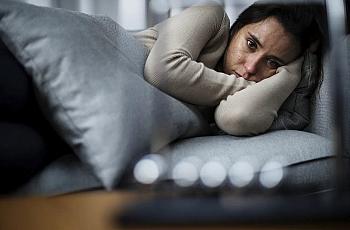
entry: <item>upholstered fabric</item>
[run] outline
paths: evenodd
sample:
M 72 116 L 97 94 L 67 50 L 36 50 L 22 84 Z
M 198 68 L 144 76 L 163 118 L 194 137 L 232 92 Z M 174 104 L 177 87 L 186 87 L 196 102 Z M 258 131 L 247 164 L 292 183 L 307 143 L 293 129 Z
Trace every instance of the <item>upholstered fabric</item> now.
M 212 159 L 221 161 L 227 164 L 231 164 L 241 157 L 251 157 L 258 162 L 257 169 L 270 159 L 275 159 L 280 161 L 285 166 L 315 159 L 332 156 L 333 154 L 333 148 L 332 141 L 318 135 L 301 131 L 287 130 L 275 131 L 252 137 L 218 136 L 198 137 L 179 141 L 159 152 L 169 159 L 172 165 L 187 156 L 196 156 L 205 161 Z
M 345 139 L 344 137 L 345 143 L 345 153 L 347 157 L 350 157 L 350 108 L 349 104 L 350 98 L 350 80 L 349 82 L 350 76 L 350 36 L 349 34 L 346 38 L 346 44 L 347 50 L 346 54 L 347 56 L 346 63 L 347 69 L 346 67 L 347 74 L 344 79 L 343 84 L 344 88 L 343 89 L 344 97 L 343 101 L 344 115 L 344 129 Z
M 125 167 L 134 156 L 145 152 L 154 151 L 178 138 L 198 134 L 205 128 L 205 124 L 199 114 L 194 108 L 168 96 L 144 81 L 143 74 L 146 53 L 142 45 L 120 26 L 109 18 L 92 17 L 85 14 L 59 9 L 39 7 L 23 3 L 8 1 L 0 1 L 0 35 L 6 45 L 21 63 L 32 78 L 37 92 L 37 96 L 42 108 L 56 130 L 73 149 L 80 159 L 90 167 L 106 188 L 111 189 L 117 184 Z
M 335 172 L 332 157 L 332 142 L 320 136 L 309 133 L 297 131 L 277 131 L 259 136 L 246 138 L 229 136 L 217 136 L 199 137 L 186 139 L 173 144 L 160 152 L 167 160 L 169 172 L 167 176 L 170 178 L 172 169 L 176 163 L 189 156 L 197 156 L 204 162 L 208 160 L 214 160 L 222 162 L 225 166 L 229 166 L 239 159 L 254 160 L 255 170 L 258 171 L 263 164 L 272 159 L 278 160 L 283 164 L 286 177 L 283 179 L 284 186 L 295 192 L 301 188 L 300 192 L 305 192 L 305 188 L 308 192 L 334 188 L 332 182 Z M 52 195 L 94 189 L 99 189 L 103 186 L 93 175 L 91 171 L 85 166 L 73 155 L 67 155 L 56 161 L 51 164 L 19 190 L 17 191 L 17 195 L 33 194 L 48 195 Z M 135 185 L 132 173 L 132 169 L 124 177 L 124 183 L 126 186 Z
M 50 196 L 74 192 L 85 191 L 83 190 L 101 189 L 103 186 L 99 179 L 96 177 L 89 167 L 80 161 L 80 160 L 77 156 L 72 154 L 68 154 L 63 156 L 45 167 L 44 169 L 16 191 L 15 191 L 14 195 L 20 196 L 27 195 L 41 195 Z
M 310 124 L 306 127 L 305 131 L 311 132 L 322 136 L 331 139 L 334 137 L 334 123 L 335 115 L 333 109 L 334 101 L 332 97 L 331 86 L 333 79 L 332 75 L 330 75 L 328 67 L 329 63 L 329 55 L 326 55 L 323 63 L 323 79 L 319 88 L 314 94 L 312 98 L 311 113 L 311 120 Z

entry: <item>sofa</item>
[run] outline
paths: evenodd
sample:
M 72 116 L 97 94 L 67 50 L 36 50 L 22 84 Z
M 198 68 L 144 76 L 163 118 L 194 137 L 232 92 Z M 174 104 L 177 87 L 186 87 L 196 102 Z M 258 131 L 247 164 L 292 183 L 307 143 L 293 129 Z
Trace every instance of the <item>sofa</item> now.
M 223 162 L 228 167 L 243 159 L 254 159 L 254 171 L 257 176 L 264 164 L 275 159 L 282 164 L 285 173 L 282 184 L 292 192 L 310 193 L 333 190 L 335 174 L 335 115 L 333 111 L 334 99 L 332 92 L 332 75 L 328 69 L 329 57 L 324 60 L 325 65 L 323 82 L 311 97 L 311 120 L 308 126 L 302 130 L 270 130 L 258 136 L 239 137 L 218 133 L 211 135 L 204 131 L 208 128 L 196 108 L 168 96 L 149 85 L 142 80 L 143 66 L 147 54 L 143 49 L 132 37 L 130 33 L 121 32 L 121 28 L 109 19 L 104 17 L 96 17 L 62 10 L 36 7 L 21 3 L 15 3 L 3 1 L 1 7 L 2 25 L 0 29 L 2 37 L 16 57 L 32 75 L 38 98 L 44 112 L 57 132 L 74 149 L 74 154 L 63 152 L 59 158 L 49 164 L 15 192 L 14 195 L 38 195 L 51 196 L 75 192 L 105 189 L 109 190 L 132 188 L 136 184 L 132 169 L 141 157 L 150 153 L 158 154 L 164 158 L 168 168 L 163 181 L 171 180 L 171 171 L 178 162 L 189 156 L 195 156 L 204 162 L 213 161 Z M 43 31 L 44 25 L 33 27 L 35 20 L 29 20 L 35 15 L 40 11 L 40 20 L 47 19 L 43 24 L 53 26 L 49 23 L 63 24 L 72 19 L 81 30 L 77 36 L 81 36 L 92 28 L 91 33 L 98 44 L 100 38 L 105 54 L 115 46 L 124 56 L 118 56 L 119 66 L 134 74 L 136 87 L 132 89 L 132 94 L 126 91 L 124 104 L 118 104 L 120 108 L 128 107 L 130 103 L 135 103 L 139 110 L 128 109 L 121 115 L 114 111 L 120 119 L 117 124 L 124 123 L 129 124 L 120 131 L 105 126 L 113 126 L 115 118 L 111 119 L 107 112 L 101 115 L 101 108 L 108 110 L 114 102 L 110 102 L 106 107 L 98 107 L 107 101 L 90 88 L 82 93 L 75 88 L 71 92 L 67 89 L 61 90 L 61 78 L 69 82 L 67 70 L 74 71 L 79 64 L 74 52 L 78 43 L 66 44 L 70 38 L 65 38 L 64 44 L 73 50 L 65 52 L 51 45 L 63 45 L 51 38 L 49 33 L 38 35 L 34 32 Z M 68 56 L 57 58 L 59 65 L 52 70 L 52 63 L 57 60 L 51 56 L 44 58 L 38 54 L 44 45 L 51 47 L 50 55 L 61 53 Z M 109 143 L 122 156 L 116 159 L 104 150 Z M 74 72 L 74 78 L 88 87 L 93 79 L 78 78 L 81 72 Z M 100 123 L 85 117 L 98 113 L 101 118 L 106 119 L 109 123 Z M 97 124 L 104 129 L 90 135 L 86 130 L 94 130 Z M 84 72 L 83 77 L 95 72 L 86 65 L 87 70 L 78 70 Z M 85 63 L 96 57 L 88 53 L 84 53 Z M 25 34 L 19 32 L 24 28 L 33 28 L 31 33 Z M 162 105 L 149 110 L 153 100 Z M 32 46 L 22 46 L 35 39 L 39 42 Z M 71 107 L 73 112 L 67 116 L 61 114 Z M 156 138 L 156 146 L 149 144 L 150 139 Z M 159 128 L 154 126 L 153 119 L 162 124 Z M 83 132 L 76 132 L 76 126 L 83 126 Z M 77 111 L 74 106 L 81 108 L 86 103 L 90 106 Z M 23 13 L 20 18 L 15 20 L 11 15 L 19 15 Z M 56 95 L 46 88 L 49 83 Z M 121 85 L 121 90 L 128 85 L 118 80 Z M 344 92 L 350 89 L 349 84 L 345 84 Z M 98 30 L 103 36 L 95 35 L 94 30 Z M 118 177 L 111 179 L 110 175 L 118 173 Z M 105 69 L 115 69 L 107 63 Z M 140 126 L 145 127 L 149 132 L 141 131 Z M 104 47 L 107 40 L 111 47 Z M 86 38 L 81 38 L 80 43 L 84 43 Z M 151 93 L 136 93 L 143 90 Z M 104 168 L 113 168 L 108 173 Z M 108 88 L 108 84 L 98 86 Z M 55 30 L 49 30 L 56 36 Z M 83 49 L 78 52 L 90 52 Z M 66 107 L 60 108 L 62 102 Z M 99 108 L 97 112 L 90 109 Z M 57 95 L 62 97 L 57 101 Z M 84 112 L 75 117 L 80 111 Z M 129 142 L 131 136 L 134 140 Z M 74 126 L 70 125 L 73 120 Z M 257 184 L 255 188 L 259 191 Z M 86 99 L 91 99 L 91 103 Z
M 285 160 L 284 165 L 288 171 L 288 176 L 286 181 L 289 186 L 293 186 L 301 188 L 312 186 L 313 192 L 325 190 L 334 189 L 335 167 L 335 150 L 332 131 L 333 120 L 330 110 L 332 102 L 329 86 L 330 87 L 329 75 L 325 72 L 323 84 L 320 89 L 320 95 L 314 97 L 315 103 L 313 107 L 312 123 L 303 131 L 289 130 L 272 131 L 255 137 L 237 137 L 226 135 L 207 136 L 188 138 L 172 143 L 159 153 L 165 156 L 172 168 L 177 162 L 189 155 L 198 157 L 205 160 L 215 159 L 219 158 L 232 164 L 243 155 L 248 155 L 256 156 L 259 161 L 260 167 L 266 161 L 276 155 L 283 155 Z M 19 195 L 29 194 L 44 195 L 55 195 L 73 192 L 96 189 L 103 189 L 102 185 L 93 173 L 79 159 L 75 154 L 67 154 L 54 161 L 22 187 L 16 193 Z M 133 183 L 133 176 L 130 172 L 124 176 L 124 182 L 120 185 Z

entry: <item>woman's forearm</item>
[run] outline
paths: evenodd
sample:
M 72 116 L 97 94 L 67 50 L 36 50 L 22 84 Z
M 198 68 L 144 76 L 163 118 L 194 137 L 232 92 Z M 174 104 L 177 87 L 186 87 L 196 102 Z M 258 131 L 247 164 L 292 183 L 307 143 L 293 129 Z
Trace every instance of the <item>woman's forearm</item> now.
M 242 78 L 239 78 L 215 71 L 213 69 L 224 52 L 227 44 L 229 28 L 229 20 L 223 8 L 217 5 L 211 5 L 209 6 L 195 6 L 189 8 L 178 15 L 163 22 L 155 26 L 154 29 L 157 33 L 157 39 L 152 48 L 145 65 L 145 79 L 153 85 L 170 95 L 186 102 L 198 105 L 211 106 L 217 106 L 221 100 L 234 93 L 245 88 L 252 83 Z
M 279 68 L 277 73 L 273 76 L 234 94 L 229 96 L 218 105 L 215 112 L 215 120 L 219 128 L 231 135 L 255 135 L 266 131 L 271 125 L 274 119 L 276 118 L 278 109 L 295 88 L 300 80 L 300 59 L 293 64 L 294 65 Z
M 158 64 L 164 67 L 164 69 L 153 67 L 156 63 L 146 65 L 151 68 L 145 68 L 145 76 L 153 76 L 147 78 L 147 81 L 163 91 L 179 99 L 192 104 L 208 106 L 214 106 L 218 105 L 220 101 L 229 95 L 239 91 L 254 83 L 247 81 L 244 79 L 218 72 L 203 65 L 205 64 L 193 61 L 185 55 L 177 53 L 173 53 L 172 55 L 166 55 L 170 58 L 167 60 L 163 60 Z M 149 59 L 148 62 L 155 60 L 153 59 Z

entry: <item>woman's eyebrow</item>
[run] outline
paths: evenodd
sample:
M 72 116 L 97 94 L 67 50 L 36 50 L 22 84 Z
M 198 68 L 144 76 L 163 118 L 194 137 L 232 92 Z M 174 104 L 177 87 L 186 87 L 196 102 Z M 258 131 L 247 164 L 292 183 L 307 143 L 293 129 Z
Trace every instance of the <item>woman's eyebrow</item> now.
M 252 33 L 248 32 L 249 36 L 262 48 L 263 47 L 261 43 L 258 38 L 254 35 Z
M 259 46 L 262 48 L 263 48 L 263 46 L 259 40 L 256 36 L 249 32 L 248 33 L 249 35 L 258 45 Z M 275 56 L 272 55 L 267 58 L 269 58 L 274 59 L 282 65 L 285 65 L 286 63 L 285 61 L 280 58 L 279 58 Z

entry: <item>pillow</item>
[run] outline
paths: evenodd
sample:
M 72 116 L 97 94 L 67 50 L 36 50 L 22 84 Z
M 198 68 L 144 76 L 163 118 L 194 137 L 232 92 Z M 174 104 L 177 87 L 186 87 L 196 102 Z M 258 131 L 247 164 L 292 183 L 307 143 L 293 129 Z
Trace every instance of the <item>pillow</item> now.
M 311 111 L 312 97 L 316 87 L 317 87 L 317 75 L 318 73 L 317 56 L 311 52 L 312 51 L 307 50 L 304 55 L 304 59 L 301 71 L 302 78 L 296 88 L 286 100 L 282 105 L 278 112 L 278 116 L 273 122 L 269 130 L 284 130 L 289 129 L 298 130 L 302 130 L 310 123 L 311 115 Z
M 163 93 L 146 82 L 143 78 L 143 70 L 146 57 L 146 50 L 131 35 L 111 19 L 104 17 L 93 17 L 85 14 L 59 9 L 40 7 L 23 3 L 0 0 L 0 37 L 24 67 L 32 78 L 39 103 L 45 114 L 57 131 L 73 149 L 82 161 L 88 164 L 107 189 L 111 189 L 118 184 L 122 174 L 127 165 L 135 155 L 156 151 L 176 139 L 200 134 L 206 127 L 204 120 L 194 108 L 175 99 Z

